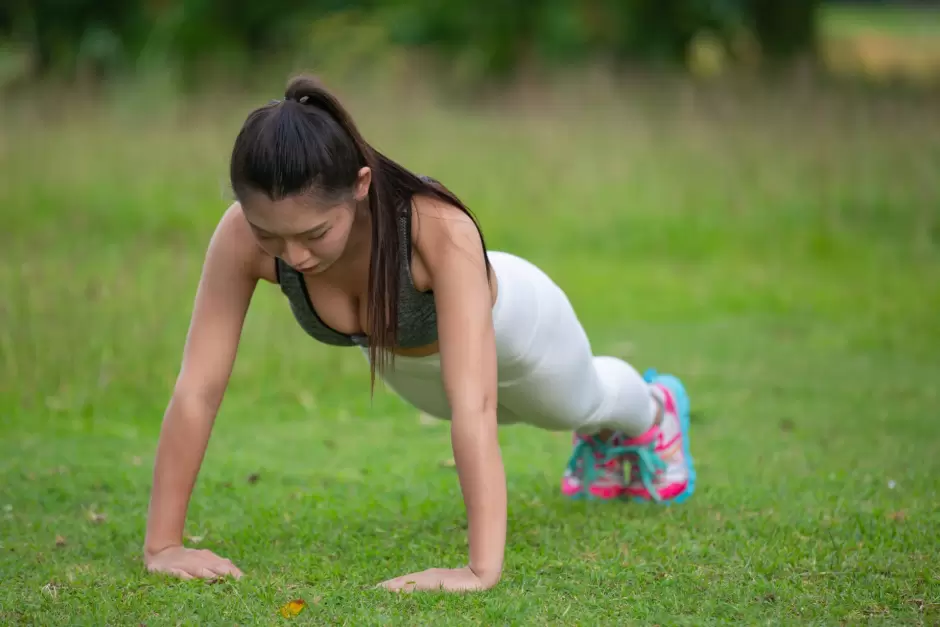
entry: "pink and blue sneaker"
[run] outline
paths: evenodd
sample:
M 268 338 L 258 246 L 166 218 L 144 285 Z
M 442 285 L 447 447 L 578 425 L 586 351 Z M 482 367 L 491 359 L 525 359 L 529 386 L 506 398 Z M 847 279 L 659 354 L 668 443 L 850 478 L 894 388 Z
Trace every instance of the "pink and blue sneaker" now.
M 659 420 L 644 434 L 630 439 L 619 433 L 606 442 L 590 436 L 575 436 L 573 452 L 562 480 L 562 493 L 570 498 L 604 500 L 625 497 L 633 501 L 665 503 L 681 503 L 690 497 L 694 491 L 696 474 L 689 446 L 690 402 L 684 387 L 678 379 L 671 375 L 658 375 L 655 370 L 649 370 L 643 375 L 661 409 Z M 624 462 L 630 465 L 629 482 L 624 477 Z
M 687 392 L 679 379 L 671 375 L 660 375 L 654 370 L 648 370 L 644 375 L 644 379 L 649 382 L 654 396 L 661 408 L 661 419 L 645 433 L 637 437 L 623 440 L 612 453 L 622 455 L 623 459 L 630 464 L 630 479 L 623 494 L 633 502 L 682 503 L 694 493 L 696 474 L 689 446 L 690 404 Z
M 593 436 L 580 436 L 575 434 L 573 440 L 573 451 L 561 483 L 562 493 L 569 498 L 577 499 L 607 500 L 620 498 L 626 487 L 623 459 L 619 456 L 611 456 L 610 451 L 620 443 L 620 437 L 615 435 L 607 443 Z

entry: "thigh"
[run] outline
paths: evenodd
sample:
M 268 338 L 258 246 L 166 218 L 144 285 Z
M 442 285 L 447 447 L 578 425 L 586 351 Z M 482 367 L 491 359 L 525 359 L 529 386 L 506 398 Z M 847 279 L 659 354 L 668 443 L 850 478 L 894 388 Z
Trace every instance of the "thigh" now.
M 542 273 L 529 272 L 526 288 L 535 290 L 526 303 L 507 300 L 508 305 L 517 311 L 507 311 L 497 329 L 497 340 L 509 345 L 513 336 L 521 334 L 527 337 L 523 350 L 514 353 L 505 364 L 500 363 L 499 405 L 521 421 L 550 430 L 573 430 L 590 420 L 604 400 L 604 387 L 597 372 L 589 339 L 569 300 L 562 290 Z
M 536 362 L 530 370 L 522 376 L 499 384 L 499 408 L 518 421 L 552 431 L 574 431 L 592 420 L 603 403 L 604 389 L 594 365 L 594 359 L 587 344 L 567 341 L 543 346 L 534 347 L 544 359 Z

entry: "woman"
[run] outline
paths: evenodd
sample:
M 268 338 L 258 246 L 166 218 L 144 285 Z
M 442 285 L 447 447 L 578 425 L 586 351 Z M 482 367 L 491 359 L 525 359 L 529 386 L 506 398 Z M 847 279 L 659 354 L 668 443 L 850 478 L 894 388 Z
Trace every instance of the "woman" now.
M 470 559 L 464 568 L 426 570 L 383 582 L 386 589 L 481 589 L 495 586 L 502 572 L 506 529 L 506 489 L 497 436 L 497 424 L 526 423 L 542 429 L 573 431 L 575 447 L 560 486 L 565 496 L 610 499 L 625 496 L 639 501 L 680 502 L 693 493 L 695 476 L 688 446 L 688 397 L 677 378 L 649 373 L 645 379 L 627 363 L 611 357 L 594 357 L 586 335 L 564 293 L 538 268 L 517 256 L 487 251 L 483 237 L 468 209 L 440 183 L 413 174 L 367 145 L 338 101 L 312 78 L 293 79 L 284 98 L 252 111 L 236 139 L 231 160 L 231 182 L 237 200 L 223 216 L 209 244 L 178 380 L 165 416 L 157 452 L 145 548 L 147 568 L 188 578 L 242 575 L 236 565 L 212 553 L 181 546 L 185 514 L 214 419 L 229 379 L 247 307 L 259 278 L 279 285 L 300 327 L 317 342 L 361 348 L 370 363 L 373 386 L 377 372 L 402 398 L 428 414 L 450 420 L 454 456 L 468 515 Z M 624 463 L 631 465 L 630 478 L 624 479 Z

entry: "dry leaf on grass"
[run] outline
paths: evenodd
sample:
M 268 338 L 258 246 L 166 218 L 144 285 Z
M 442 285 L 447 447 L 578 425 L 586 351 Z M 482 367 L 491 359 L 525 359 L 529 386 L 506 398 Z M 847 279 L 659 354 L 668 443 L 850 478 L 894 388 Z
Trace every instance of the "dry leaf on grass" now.
M 55 544 L 57 547 L 61 547 L 66 545 L 66 540 L 63 536 L 59 535 L 58 534 L 55 538 Z
M 306 607 L 306 602 L 302 599 L 295 599 L 281 607 L 279 611 L 282 617 L 289 618 L 296 616 Z
M 53 598 L 57 598 L 58 591 L 61 586 L 54 581 L 50 581 L 41 588 L 41 592 L 50 596 Z
M 260 477 L 260 473 L 253 473 L 247 477 L 247 482 L 252 485 L 257 483 L 259 481 Z

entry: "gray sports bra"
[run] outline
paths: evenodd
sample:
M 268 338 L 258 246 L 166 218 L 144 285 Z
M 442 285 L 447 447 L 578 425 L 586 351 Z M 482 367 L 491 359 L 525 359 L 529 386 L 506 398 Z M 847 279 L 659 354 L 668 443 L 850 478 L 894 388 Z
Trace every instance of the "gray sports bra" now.
M 435 304 L 433 293 L 418 291 L 414 285 L 411 270 L 412 247 L 411 242 L 411 204 L 407 203 L 399 218 L 399 233 L 401 261 L 399 279 L 398 345 L 406 349 L 430 344 L 437 340 L 438 334 Z M 291 267 L 280 258 L 275 258 L 276 277 L 282 292 L 287 298 L 294 316 L 304 331 L 316 340 L 327 344 L 339 346 L 368 346 L 368 337 L 363 334 L 348 335 L 335 330 L 325 324 L 313 308 L 302 273 Z

